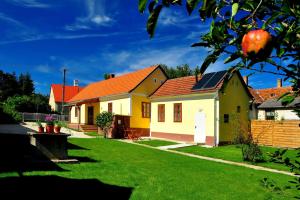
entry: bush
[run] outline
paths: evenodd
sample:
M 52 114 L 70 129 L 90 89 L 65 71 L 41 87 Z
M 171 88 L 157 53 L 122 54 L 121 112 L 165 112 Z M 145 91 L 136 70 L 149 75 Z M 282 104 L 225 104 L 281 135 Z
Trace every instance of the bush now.
M 242 146 L 242 150 L 243 160 L 245 161 L 249 161 L 255 163 L 260 162 L 264 162 L 265 160 L 263 156 L 263 152 L 262 151 L 258 145 L 259 144 L 253 143 L 255 142 L 251 142 L 248 144 L 243 144 Z
M 104 133 L 104 137 L 106 138 L 110 127 L 111 127 L 113 120 L 113 114 L 111 112 L 107 112 L 105 111 L 97 115 L 96 120 L 96 125 L 102 129 Z

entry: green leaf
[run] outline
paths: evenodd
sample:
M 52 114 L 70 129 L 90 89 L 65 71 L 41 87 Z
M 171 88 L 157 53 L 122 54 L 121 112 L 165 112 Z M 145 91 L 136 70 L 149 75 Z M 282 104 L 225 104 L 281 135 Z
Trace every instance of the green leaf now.
M 199 4 L 200 0 L 187 0 L 186 5 L 187 10 L 189 14 L 190 16 L 191 14 L 198 4 Z
M 213 53 L 207 56 L 204 61 L 200 68 L 200 74 L 203 74 L 209 66 L 210 64 L 215 62 L 218 58 L 219 56 L 222 52 L 222 50 L 220 49 L 216 49 Z
M 146 5 L 148 0 L 139 0 L 139 12 L 143 13 L 145 11 Z
M 232 12 L 231 17 L 233 17 L 237 14 L 239 6 L 239 4 L 237 3 L 233 3 L 232 8 Z
M 149 34 L 151 39 L 154 35 L 155 30 L 159 15 L 161 11 L 162 7 L 162 5 L 157 5 L 159 6 L 156 6 L 154 10 L 151 13 L 148 19 L 147 24 L 147 31 Z
M 225 59 L 224 64 L 226 64 L 233 61 L 237 59 L 241 56 L 240 52 L 237 52 L 231 55 L 227 58 Z
M 274 20 L 275 19 L 281 15 L 283 14 L 280 12 L 274 12 L 272 16 L 267 20 L 266 21 L 262 26 L 262 29 L 266 29 L 266 28 L 270 23 L 271 25 L 272 20 L 273 22 Z
M 205 42 L 198 42 L 200 43 L 195 43 L 190 46 L 192 47 L 196 47 L 200 46 L 205 47 L 210 47 L 211 45 Z

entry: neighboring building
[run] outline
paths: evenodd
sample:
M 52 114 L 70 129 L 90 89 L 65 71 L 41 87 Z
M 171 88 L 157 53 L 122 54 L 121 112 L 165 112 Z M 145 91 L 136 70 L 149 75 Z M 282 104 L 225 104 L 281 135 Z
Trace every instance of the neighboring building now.
M 115 77 L 113 76 L 108 76 L 109 79 L 89 84 L 89 85 L 68 102 L 71 106 L 71 114 L 70 125 L 71 127 L 84 129 L 88 125 L 95 125 L 96 116 L 101 112 L 106 111 L 112 112 L 115 116 L 113 132 L 121 137 L 123 133 L 124 129 L 134 130 L 138 136 L 149 136 L 150 120 L 150 101 L 148 97 L 168 79 L 163 69 L 158 65 L 156 65 L 130 73 Z
M 257 90 L 251 89 L 250 90 L 251 92 L 254 97 L 254 101 L 256 109 L 256 115 L 253 116 L 252 119 L 267 120 L 298 120 L 300 119 L 294 111 L 296 109 L 300 109 L 300 97 L 296 98 L 295 101 L 290 104 L 286 105 L 283 105 L 281 100 L 277 99 L 287 92 L 292 92 L 292 87 L 282 87 L 282 80 L 278 78 L 277 83 L 277 88 L 255 89 Z
M 249 124 L 249 108 L 252 100 L 252 96 L 249 91 L 239 72 L 230 74 L 225 71 L 204 74 L 198 81 L 195 76 L 191 76 L 167 80 L 154 94 L 150 96 L 151 102 L 151 124 L 150 129 L 151 133 L 151 137 L 155 137 L 188 142 L 203 143 L 213 146 L 223 143 L 231 142 L 235 136 L 241 129 L 248 130 Z
M 49 103 L 50 106 L 52 111 L 61 112 L 62 101 L 63 91 L 63 85 L 61 84 L 51 84 L 50 92 Z M 74 86 L 65 86 L 65 91 L 64 102 L 66 103 L 68 101 L 81 91 L 84 88 L 78 86 L 78 82 L 76 79 L 74 82 Z M 67 112 L 64 114 L 68 114 L 68 110 L 64 110 Z

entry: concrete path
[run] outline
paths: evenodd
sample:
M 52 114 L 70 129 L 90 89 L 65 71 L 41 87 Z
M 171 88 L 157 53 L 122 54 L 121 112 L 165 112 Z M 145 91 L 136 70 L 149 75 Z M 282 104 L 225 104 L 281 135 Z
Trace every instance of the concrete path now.
M 25 122 L 27 123 L 17 124 L 8 124 L 0 125 L 0 133 L 13 134 L 29 134 L 36 133 L 38 128 L 38 127 L 35 122 Z M 82 132 L 80 132 L 62 127 L 61 130 L 62 133 L 69 134 L 71 135 L 70 138 L 93 138 L 93 137 L 86 135 Z M 45 127 L 45 124 L 42 125 Z
M 156 149 L 163 151 L 164 151 L 177 154 L 195 158 L 199 159 L 206 160 L 219 163 L 227 164 L 237 166 L 244 167 L 256 170 L 265 171 L 280 174 L 297 177 L 299 177 L 299 175 L 294 175 L 296 174 L 286 171 L 284 171 L 273 169 L 260 166 L 253 165 L 245 163 L 235 162 L 221 159 L 208 157 L 204 156 L 196 155 L 193 154 L 176 151 L 174 150 L 164 149 L 160 147 L 156 147 L 150 146 L 143 144 L 136 143 L 128 140 L 118 140 L 120 141 L 137 145 L 149 148 Z M 169 145 L 172 146 L 174 145 Z
M 156 148 L 163 150 L 172 149 L 174 149 L 184 147 L 193 146 L 196 144 L 181 143 L 179 144 L 170 145 L 164 146 L 160 146 Z

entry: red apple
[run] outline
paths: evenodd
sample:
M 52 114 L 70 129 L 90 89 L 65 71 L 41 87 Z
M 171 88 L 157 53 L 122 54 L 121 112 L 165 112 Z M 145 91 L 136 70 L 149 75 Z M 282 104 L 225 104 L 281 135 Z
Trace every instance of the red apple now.
M 242 41 L 242 50 L 245 57 L 254 56 L 254 57 L 257 56 L 261 57 L 263 55 L 265 56 L 270 53 L 271 48 L 268 48 L 272 45 L 270 43 L 272 39 L 271 35 L 266 31 L 261 29 L 257 30 L 253 30 L 244 35 Z

